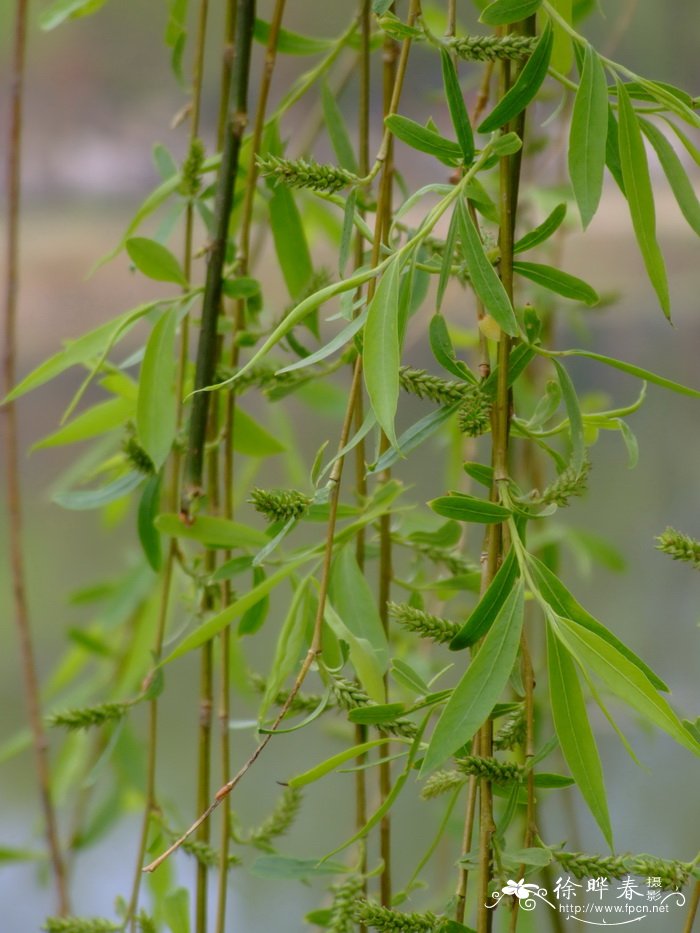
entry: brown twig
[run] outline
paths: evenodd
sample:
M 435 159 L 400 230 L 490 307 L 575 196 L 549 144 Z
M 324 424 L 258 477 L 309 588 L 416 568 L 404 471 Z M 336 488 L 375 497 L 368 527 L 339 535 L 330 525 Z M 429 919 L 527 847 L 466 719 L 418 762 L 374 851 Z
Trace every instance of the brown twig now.
M 48 745 L 41 714 L 39 688 L 26 587 L 26 575 L 23 551 L 23 526 L 18 454 L 18 431 L 15 401 L 9 401 L 4 410 L 6 465 L 6 483 L 8 506 L 11 568 L 14 609 L 19 642 L 25 696 L 32 735 L 38 783 L 52 873 L 56 889 L 59 914 L 69 913 L 69 896 L 65 866 L 60 846 L 56 814 L 52 797 Z M 24 94 L 28 0 L 17 0 L 10 91 L 9 139 L 6 181 L 7 216 L 6 239 L 6 277 L 4 295 L 4 325 L 5 347 L 3 365 L 4 390 L 8 394 L 16 383 L 17 313 L 19 278 L 19 223 L 21 192 L 21 153 Z

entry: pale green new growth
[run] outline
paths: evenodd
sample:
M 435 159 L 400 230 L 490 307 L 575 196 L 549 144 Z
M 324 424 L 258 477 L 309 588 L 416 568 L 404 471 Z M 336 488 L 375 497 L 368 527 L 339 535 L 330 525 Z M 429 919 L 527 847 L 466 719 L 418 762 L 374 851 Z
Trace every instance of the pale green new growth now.
M 454 770 L 443 770 L 435 773 L 426 780 L 421 790 L 421 797 L 424 799 L 433 799 L 437 797 L 450 792 L 463 785 L 466 780 L 464 773 Z
M 561 850 L 556 852 L 556 860 L 562 868 L 579 878 L 600 877 L 621 878 L 627 875 L 634 875 L 644 878 L 659 878 L 663 889 L 680 890 L 688 881 L 694 864 L 659 858 L 645 854 L 635 855 L 625 854 L 617 856 L 600 856 L 581 853 L 572 853 Z
M 404 913 L 364 901 L 360 901 L 355 908 L 354 915 L 355 921 L 382 933 L 438 933 L 442 921 L 434 914 L 429 912 L 423 913 Z
M 61 727 L 71 730 L 78 730 L 101 726 L 110 723 L 118 722 L 124 717 L 132 704 L 127 702 L 107 703 L 95 706 L 57 712 L 48 717 L 47 722 L 52 727 Z
M 256 510 L 265 515 L 269 522 L 286 521 L 302 517 L 308 509 L 312 499 L 295 490 L 265 490 L 256 488 L 251 491 L 250 501 Z
M 524 777 L 524 769 L 519 765 L 509 762 L 501 762 L 495 759 L 469 755 L 471 756 L 455 758 L 458 768 L 466 774 L 473 775 L 499 785 L 522 781 Z

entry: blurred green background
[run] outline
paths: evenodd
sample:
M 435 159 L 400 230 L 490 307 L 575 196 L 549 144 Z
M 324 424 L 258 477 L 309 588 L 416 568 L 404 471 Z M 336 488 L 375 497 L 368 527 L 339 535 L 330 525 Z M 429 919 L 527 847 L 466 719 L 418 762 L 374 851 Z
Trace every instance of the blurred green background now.
M 149 153 L 157 140 L 182 157 L 187 129 L 169 127 L 187 97 L 170 72 L 162 38 L 168 11 L 164 1 L 112 0 L 96 15 L 43 34 L 36 25 L 42 4 L 32 4 L 24 150 L 24 198 L 19 371 L 24 373 L 57 348 L 60 342 L 159 292 L 134 276 L 122 256 L 86 280 L 90 265 L 117 242 L 135 207 L 158 180 Z M 624 556 L 628 570 L 620 575 L 595 565 L 585 578 L 566 566 L 573 591 L 673 685 L 673 700 L 686 715 L 698 715 L 700 578 L 655 552 L 654 537 L 668 524 L 700 536 L 700 423 L 696 402 L 652 389 L 643 408 L 630 422 L 640 441 L 640 466 L 630 472 L 619 436 L 602 436 L 592 452 L 594 464 L 588 495 L 565 513 L 562 521 L 604 535 Z M 668 263 L 675 322 L 670 328 L 656 306 L 635 245 L 626 205 L 613 185 L 585 238 L 573 224 L 562 245 L 564 267 L 590 281 L 599 291 L 621 294 L 616 304 L 584 314 L 565 312 L 558 327 L 560 346 L 581 345 L 624 358 L 685 383 L 698 385 L 700 263 L 697 245 L 655 164 L 659 236 Z M 27 560 L 40 670 L 45 677 L 65 643 L 66 632 L 86 618 L 67 598 L 73 590 L 123 567 L 125 548 L 136 552 L 128 528 L 108 528 L 92 515 L 63 512 L 50 502 L 50 486 L 75 455 L 60 449 L 23 457 Z M 700 845 L 697 763 L 665 737 L 650 736 L 624 715 L 625 728 L 646 768 L 635 767 L 604 723 L 598 723 L 618 849 L 691 859 Z M 700 7 L 695 0 L 602 2 L 584 31 L 603 48 L 623 16 L 630 18 L 615 52 L 617 59 L 645 75 L 678 84 L 696 94 Z M 131 880 L 137 814 L 76 862 L 76 913 L 109 914 L 115 895 L 126 891 Z M 278 883 L 271 897 L 267 882 L 234 872 L 234 930 L 301 930 L 303 912 L 319 904 L 319 891 L 290 882 Z M 160 780 L 187 818 L 193 811 L 196 667 L 182 665 L 178 711 L 167 714 Z M 0 846 L 37 844 L 38 813 L 30 753 L 26 752 L 1 764 Z M 350 829 L 350 815 L 337 805 L 351 778 L 322 782 L 283 850 L 296 855 L 318 856 Z M 276 782 L 324 755 L 307 733 L 276 739 L 258 778 L 241 786 L 235 809 L 262 818 L 276 792 Z M 0 866 L 1 930 L 34 931 L 52 907 L 52 896 L 32 863 Z M 3 651 L 0 657 L 1 744 L 24 728 L 25 714 L 9 600 L 3 521 L 0 601 Z M 441 803 L 418 803 L 409 793 L 396 810 L 397 876 L 409 874 L 441 811 Z M 55 427 L 78 380 L 74 373 L 20 401 L 23 450 Z M 446 126 L 435 56 L 420 48 L 414 51 L 403 112 Z M 288 28 L 319 35 L 339 34 L 350 15 L 348 3 L 289 3 Z M 551 842 L 569 838 L 572 811 L 578 825 L 579 845 L 596 850 L 602 845 L 575 793 L 562 792 L 542 829 Z M 618 403 L 630 402 L 639 388 L 633 380 L 591 364 L 570 367 L 579 391 L 605 391 Z M 437 494 L 432 450 L 397 471 L 421 501 Z M 218 61 L 213 55 L 207 62 L 204 135 L 211 140 L 216 103 Z M 431 365 L 421 328 L 431 309 L 426 305 L 410 336 L 405 358 L 414 365 Z M 13 3 L 0 2 L 1 86 L 6 90 Z M 321 415 L 304 421 L 302 444 L 307 452 L 335 433 L 332 422 Z M 557 123 L 538 127 L 560 102 L 554 91 L 532 120 L 532 134 L 558 133 Z M 299 69 L 298 59 L 281 57 L 273 88 L 279 96 Z M 455 323 L 471 314 L 468 298 L 455 289 L 448 293 L 448 314 Z M 425 179 L 433 164 L 427 159 L 401 165 L 411 187 Z M 435 862 L 435 875 L 446 891 L 452 886 L 452 856 L 444 851 Z M 550 181 L 562 173 L 561 150 L 538 169 Z M 222 3 L 211 3 L 212 48 L 221 26 Z M 469 27 L 475 22 L 472 4 L 460 2 L 460 16 Z M 305 123 L 283 125 L 292 148 Z M 274 286 L 265 294 L 268 304 L 286 300 Z M 340 99 L 353 114 L 353 84 Z M 251 734 L 233 733 L 245 751 L 251 747 Z M 653 930 L 678 930 L 673 917 Z M 178 861 L 178 871 L 186 881 L 192 868 Z M 271 3 L 259 3 L 259 15 L 267 17 Z M 320 238 L 313 255 L 324 256 Z M 8 114 L 3 91 L 2 120 Z M 315 150 L 326 157 L 324 141 Z

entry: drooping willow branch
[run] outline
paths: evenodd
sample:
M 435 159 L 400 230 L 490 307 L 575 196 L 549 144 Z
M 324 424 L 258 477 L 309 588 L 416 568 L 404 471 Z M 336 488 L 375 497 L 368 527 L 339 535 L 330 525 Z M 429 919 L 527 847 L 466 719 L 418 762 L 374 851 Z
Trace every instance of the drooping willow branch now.
M 202 308 L 202 322 L 198 345 L 195 378 L 195 394 L 193 398 L 185 472 L 186 485 L 183 494 L 181 506 L 184 515 L 189 515 L 192 503 L 201 494 L 205 444 L 210 400 L 208 392 L 199 391 L 213 382 L 217 356 L 217 326 L 222 294 L 222 280 L 230 217 L 239 165 L 240 150 L 247 121 L 247 110 L 251 49 L 255 14 L 255 0 L 238 0 L 236 46 L 231 80 L 230 111 L 216 188 L 214 219 L 214 238 L 209 248 L 206 280 Z
M 47 742 L 40 707 L 40 696 L 26 587 L 26 574 L 23 553 L 23 527 L 19 468 L 16 406 L 14 401 L 8 401 L 4 407 L 7 505 L 8 503 L 11 572 L 14 609 L 20 647 L 23 680 L 35 758 L 40 797 L 53 880 L 56 888 L 59 914 L 69 913 L 69 892 L 64 861 L 60 846 L 56 814 L 52 794 Z M 4 336 L 3 380 L 5 394 L 9 394 L 16 384 L 17 308 L 19 277 L 19 218 L 21 191 L 21 156 L 28 7 L 28 0 L 18 0 L 16 7 L 10 94 L 9 139 L 6 182 L 7 222 L 6 231 L 6 259 L 3 320 Z

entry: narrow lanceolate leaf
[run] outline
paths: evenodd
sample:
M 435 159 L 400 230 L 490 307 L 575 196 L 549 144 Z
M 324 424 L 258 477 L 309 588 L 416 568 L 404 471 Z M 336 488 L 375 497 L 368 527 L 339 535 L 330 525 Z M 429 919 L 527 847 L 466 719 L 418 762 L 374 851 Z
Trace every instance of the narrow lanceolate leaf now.
M 492 627 L 462 679 L 456 687 L 435 728 L 421 770 L 423 775 L 440 765 L 458 749 L 470 741 L 498 701 L 506 686 L 516 660 L 523 621 L 524 607 L 524 589 L 522 583 L 518 583 L 502 607 Z
M 276 49 L 279 53 L 302 56 L 313 55 L 325 51 L 335 44 L 335 40 L 331 39 L 304 35 L 281 28 L 279 31 Z M 256 41 L 266 46 L 269 40 L 270 30 L 270 25 L 266 20 L 256 19 L 253 34 Z
M 700 202 L 681 162 L 673 147 L 657 127 L 643 118 L 640 122 L 643 131 L 651 143 L 657 155 L 668 180 L 680 209 L 688 223 L 697 235 L 700 236 Z
M 106 0 L 55 0 L 47 8 L 43 10 L 39 19 L 40 28 L 45 31 L 50 31 L 67 20 L 79 18 L 92 14 L 103 6 Z
M 460 650 L 474 644 L 489 631 L 503 604 L 514 586 L 518 573 L 518 566 L 514 550 L 511 548 L 501 566 L 466 622 L 450 643 L 450 650 Z
M 608 629 L 584 609 L 561 581 L 543 562 L 531 555 L 529 559 L 533 579 L 542 596 L 557 615 L 563 616 L 597 635 L 618 651 L 641 671 L 658 690 L 668 692 L 669 688 L 664 681 L 629 648 Z
M 177 405 L 175 378 L 175 347 L 177 319 L 173 309 L 165 312 L 155 325 L 148 340 L 140 373 L 136 413 L 136 423 L 139 440 L 158 470 L 169 454 L 176 433 Z
M 477 380 L 463 361 L 457 359 L 454 347 L 451 340 L 445 319 L 442 314 L 436 313 L 431 319 L 429 327 L 429 338 L 431 349 L 436 360 L 441 366 L 453 375 L 461 379 L 475 383 Z
M 262 547 L 269 541 L 267 535 L 255 529 L 240 523 L 217 517 L 200 515 L 189 524 L 183 522 L 177 514 L 162 514 L 155 520 L 156 527 L 163 533 L 169 536 L 197 541 L 211 548 Z
M 542 4 L 542 0 L 494 0 L 482 12 L 479 19 L 482 23 L 493 26 L 516 23 L 535 13 Z
M 40 440 L 33 445 L 32 450 L 75 443 L 92 438 L 124 426 L 133 415 L 134 404 L 132 400 L 124 398 L 113 398 L 90 407 L 58 430 Z
M 533 52 L 521 72 L 512 88 L 508 91 L 478 128 L 480 133 L 487 133 L 499 129 L 524 110 L 534 98 L 546 77 L 553 46 L 553 32 L 549 19 Z
M 446 164 L 453 165 L 462 158 L 462 149 L 459 144 L 447 139 L 439 134 L 406 117 L 397 114 L 393 114 L 385 119 L 385 125 L 395 137 L 414 149 L 434 156 Z
M 270 214 L 270 223 L 277 256 L 290 297 L 294 300 L 303 292 L 312 276 L 313 271 L 311 258 L 306 236 L 299 212 L 292 194 L 284 185 L 275 185 L 273 180 L 268 179 L 268 185 L 271 190 L 271 195 L 268 203 Z
M 443 48 L 441 52 L 441 59 L 443 82 L 447 101 L 453 125 L 462 153 L 464 163 L 467 167 L 473 162 L 475 149 L 472 129 L 462 92 L 460 87 L 455 65 L 447 50 Z
M 482 241 L 470 216 L 463 204 L 459 203 L 456 209 L 459 216 L 461 238 L 465 261 L 472 286 L 487 312 L 507 334 L 514 336 L 518 334 L 518 326 L 511 302 L 492 264 L 485 253 Z
M 154 240 L 142 237 L 133 237 L 126 240 L 126 250 L 131 260 L 139 271 L 148 277 L 157 281 L 172 282 L 183 286 L 188 285 L 179 262 L 170 250 Z
M 367 317 L 366 309 L 354 319 L 323 347 L 306 357 L 277 371 L 278 375 L 306 368 L 324 360 L 348 343 L 364 325 Z
M 511 514 L 510 510 L 494 502 L 459 493 L 454 493 L 447 496 L 436 498 L 428 503 L 433 510 L 441 516 L 459 521 L 487 524 L 501 523 L 509 518 Z
M 579 471 L 583 463 L 585 453 L 583 420 L 577 395 L 572 381 L 564 367 L 557 360 L 553 360 L 556 369 L 570 425 L 570 436 L 572 452 L 571 464 L 575 471 Z
M 131 471 L 104 486 L 95 489 L 83 490 L 63 490 L 54 494 L 53 501 L 62 507 L 71 510 L 89 510 L 98 508 L 124 497 L 140 485 L 145 479 L 145 475 L 137 471 Z
M 400 354 L 398 319 L 399 309 L 399 263 L 396 259 L 388 267 L 378 285 L 369 307 L 364 336 L 364 378 L 371 404 L 380 425 L 393 447 L 397 446 L 394 421 L 398 405 Z
M 300 788 L 316 781 L 339 767 L 346 762 L 357 757 L 386 742 L 387 738 L 383 738 L 359 744 L 343 751 L 329 758 L 307 771 L 291 778 L 288 782 L 288 786 L 294 788 Z
M 517 253 L 526 251 L 546 241 L 559 227 L 565 218 L 567 210 L 566 204 L 563 203 L 556 206 L 544 221 L 539 225 L 519 239 L 514 246 L 514 252 Z
M 162 552 L 160 534 L 154 523 L 159 510 L 161 481 L 161 475 L 150 476 L 146 483 L 139 502 L 137 517 L 137 530 L 139 539 L 145 555 L 150 565 L 156 573 L 160 570 L 162 558 Z
M 556 623 L 556 632 L 566 646 L 583 667 L 591 671 L 605 683 L 608 689 L 650 722 L 666 732 L 680 744 L 700 757 L 700 744 L 683 725 L 668 703 L 656 690 L 645 675 L 621 653 L 598 635 L 579 626 L 566 618 L 557 618 Z
M 389 648 L 377 605 L 368 582 L 358 566 L 352 546 L 345 546 L 339 551 L 332 564 L 329 588 L 329 597 L 337 613 L 351 632 L 369 643 L 383 670 L 387 668 L 389 661 Z
M 668 284 L 664 260 L 656 238 L 656 222 L 653 192 L 645 148 L 639 122 L 624 85 L 618 81 L 619 143 L 622 177 L 635 233 L 650 280 L 656 292 L 665 316 L 670 319 L 670 302 Z
M 436 312 L 439 313 L 446 288 L 449 282 L 452 272 L 452 263 L 454 255 L 458 229 L 458 215 L 457 211 L 453 211 L 445 240 L 442 260 L 439 277 L 436 299 Z
M 309 577 L 307 576 L 297 585 L 286 617 L 277 640 L 273 661 L 267 678 L 265 691 L 258 715 L 259 720 L 264 720 L 267 712 L 287 679 L 296 669 L 298 660 L 306 641 L 309 621 L 307 609 L 309 605 Z
M 587 283 L 577 277 L 556 268 L 544 264 L 516 261 L 513 265 L 514 271 L 541 286 L 555 293 L 572 300 L 582 302 L 589 306 L 595 306 L 599 301 L 599 297 L 596 291 Z
M 572 114 L 568 156 L 569 172 L 575 196 L 581 216 L 582 224 L 585 229 L 596 212 L 602 192 L 608 125 L 608 95 L 604 69 L 599 57 L 591 45 L 586 45 L 583 68 Z
M 594 736 L 588 719 L 585 702 L 575 665 L 568 652 L 549 625 L 547 631 L 547 652 L 549 687 L 554 725 L 562 752 L 574 779 L 610 847 L 613 848 L 613 839 L 602 768 Z
M 254 457 L 266 457 L 284 452 L 286 449 L 280 441 L 243 410 L 240 406 L 236 406 L 234 428 L 231 444 L 237 452 Z
M 325 126 L 328 132 L 335 155 L 341 167 L 346 169 L 356 175 L 358 174 L 358 165 L 342 113 L 334 96 L 325 80 L 322 86 L 322 102 Z

